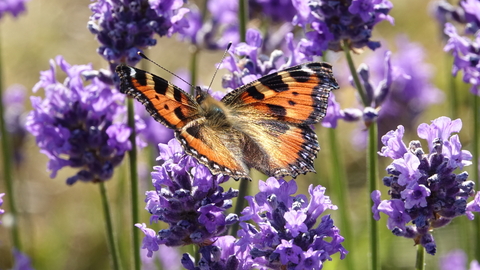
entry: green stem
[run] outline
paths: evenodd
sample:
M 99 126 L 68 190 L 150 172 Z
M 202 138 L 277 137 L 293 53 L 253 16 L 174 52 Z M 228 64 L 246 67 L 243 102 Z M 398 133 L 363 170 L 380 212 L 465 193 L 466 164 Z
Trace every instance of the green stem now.
M 118 270 L 121 269 L 118 248 L 114 236 L 113 224 L 112 223 L 112 218 L 109 204 L 106 190 L 104 182 L 100 180 L 99 185 L 100 190 L 105 221 L 107 240 L 108 247 L 110 252 L 114 270 Z
M 355 86 L 361 98 L 363 104 L 366 108 L 369 105 L 367 99 L 368 98 L 364 95 L 366 94 L 361 83 L 360 82 L 353 60 L 351 56 L 350 49 L 348 45 L 348 42 L 345 41 L 341 44 L 343 44 L 343 48 L 349 68 L 355 84 Z
M 456 86 L 456 79 L 453 75 L 452 77 L 451 69 L 447 69 L 447 75 L 449 87 L 449 102 L 451 113 L 451 115 L 452 119 L 456 119 L 458 116 L 457 117 L 458 111 L 458 98 Z M 446 67 L 451 67 L 453 61 L 451 55 L 446 54 L 448 66 Z
M 474 167 L 473 173 L 473 177 L 477 187 L 480 187 L 480 181 L 478 164 L 479 160 L 479 138 L 480 134 L 479 121 L 479 98 L 477 95 L 473 95 L 473 152 L 473 160 L 472 160 Z M 474 219 L 475 225 L 475 254 L 474 258 L 480 258 L 480 219 L 478 218 Z
M 328 129 L 330 153 L 332 168 L 332 181 L 331 186 L 333 190 L 333 195 L 338 199 L 334 203 L 338 205 L 341 222 L 341 233 L 346 241 L 344 244 L 345 249 L 351 250 L 352 246 L 351 244 L 354 238 L 352 236 L 351 223 L 349 215 L 348 199 L 348 184 L 346 181 L 345 171 L 341 162 L 340 153 L 341 155 L 340 147 L 337 138 L 337 134 L 336 129 L 332 128 Z M 354 269 L 353 260 L 349 255 L 346 258 L 347 269 Z
M 5 183 L 6 190 L 6 194 L 4 198 L 6 198 L 8 202 L 9 206 L 9 214 L 13 217 L 13 221 L 11 229 L 11 235 L 13 244 L 16 249 L 22 251 L 20 236 L 18 226 L 18 214 L 16 206 L 13 180 L 12 171 L 12 161 L 13 159 L 11 145 L 10 136 L 6 129 L 4 114 L 3 91 L 4 86 L 3 83 L 3 74 L 1 56 L 1 49 L 0 51 L 0 131 L 2 151 L 3 157 L 2 156 L 3 164 L 3 175 Z
M 199 51 L 200 51 L 196 45 L 192 45 L 193 51 L 191 55 L 190 70 L 190 83 L 192 84 L 191 93 L 191 94 L 195 96 L 195 87 L 197 80 L 197 67 L 198 57 Z
M 378 134 L 377 125 L 376 123 L 372 123 L 368 128 L 369 132 L 368 141 L 367 166 L 368 171 L 367 175 L 368 187 L 367 194 L 369 203 L 369 207 L 368 211 L 369 215 L 370 240 L 371 265 L 373 270 L 380 270 L 379 255 L 379 243 L 378 224 L 374 219 L 371 210 L 374 204 L 370 197 L 371 192 L 378 189 L 377 184 L 378 175 L 377 174 L 378 170 L 377 157 L 378 142 L 377 138 Z
M 128 124 L 132 131 L 130 136 L 130 140 L 132 148 L 129 152 L 129 159 L 131 191 L 131 214 L 133 223 L 139 222 L 139 214 L 138 191 L 138 184 L 137 161 L 136 134 L 135 129 L 134 110 L 133 99 L 129 98 L 127 102 L 128 110 Z M 140 255 L 140 232 L 132 223 L 132 247 L 134 267 L 135 270 L 140 270 L 141 266 Z
M 240 179 L 239 194 L 237 200 L 237 202 L 235 208 L 235 212 L 240 218 L 240 214 L 243 209 L 245 205 L 245 201 L 247 201 L 243 198 L 247 195 L 247 192 L 249 188 L 249 183 L 250 181 L 246 179 Z M 235 236 L 239 228 L 239 222 L 233 224 L 230 228 L 229 234 Z
M 367 163 L 368 199 L 370 207 L 368 210 L 368 216 L 370 216 L 368 224 L 370 231 L 370 237 L 371 269 L 376 270 L 380 270 L 379 255 L 379 239 L 377 222 L 374 220 L 371 212 L 371 208 L 374 204 L 370 197 L 371 192 L 378 189 L 377 187 L 378 171 L 377 156 L 378 142 L 377 138 L 378 134 L 376 123 L 369 123 L 368 130 L 369 130 L 368 141 Z M 343 49 L 346 55 L 348 65 L 355 83 L 355 85 L 363 103 L 364 107 L 369 106 L 364 90 L 360 81 L 353 62 L 347 42 L 343 41 Z
M 238 0 L 239 2 L 239 14 L 238 12 L 239 18 L 239 30 L 240 40 L 241 42 L 245 42 L 246 40 L 246 30 L 248 19 L 248 1 L 244 0 Z
M 425 250 L 423 246 L 419 244 L 418 246 L 417 244 L 417 251 L 416 264 L 415 269 L 418 270 L 424 270 L 425 268 Z

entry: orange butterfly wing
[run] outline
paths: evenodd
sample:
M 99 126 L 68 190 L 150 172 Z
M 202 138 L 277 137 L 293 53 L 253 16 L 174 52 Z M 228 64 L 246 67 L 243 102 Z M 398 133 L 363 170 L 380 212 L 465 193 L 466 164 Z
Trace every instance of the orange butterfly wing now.
M 245 85 L 231 92 L 221 100 L 227 105 L 239 111 L 260 113 L 268 118 L 272 118 L 290 123 L 305 124 L 313 124 L 319 122 L 325 116 L 328 103 L 329 92 L 334 89 L 338 89 L 338 85 L 332 73 L 331 65 L 326 63 L 312 62 L 288 68 L 284 70 L 264 76 L 258 80 Z
M 170 83 L 164 79 L 152 74 L 139 69 L 122 64 L 116 67 L 116 71 L 120 77 L 121 92 L 129 95 L 135 98 L 143 104 L 154 119 L 172 129 L 177 129 L 181 128 L 194 119 L 201 117 L 198 112 L 198 104 L 191 96 L 181 89 Z

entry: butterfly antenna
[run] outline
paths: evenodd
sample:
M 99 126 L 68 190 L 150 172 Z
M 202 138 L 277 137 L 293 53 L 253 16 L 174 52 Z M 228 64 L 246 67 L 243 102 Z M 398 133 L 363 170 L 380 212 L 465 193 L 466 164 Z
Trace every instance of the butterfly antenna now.
M 217 67 L 215 71 L 211 81 L 208 87 L 208 89 L 211 89 L 211 86 L 217 73 L 219 69 L 221 64 L 222 64 L 225 57 L 232 44 L 232 42 L 229 42 L 226 49 L 225 50 L 220 62 L 220 63 Z
M 176 77 L 185 83 L 193 88 L 195 87 L 193 85 L 182 78 L 169 70 L 160 65 L 154 61 L 150 59 L 145 55 L 142 52 L 138 51 L 137 54 L 143 58 L 151 62 L 162 69 L 174 76 Z

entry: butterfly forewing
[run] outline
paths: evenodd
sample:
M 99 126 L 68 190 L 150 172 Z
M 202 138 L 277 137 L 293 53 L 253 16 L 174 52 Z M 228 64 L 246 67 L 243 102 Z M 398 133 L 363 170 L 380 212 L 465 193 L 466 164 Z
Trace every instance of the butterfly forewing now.
M 198 105 L 189 94 L 162 78 L 148 72 L 125 65 L 119 65 L 116 70 L 120 77 L 120 91 L 134 97 L 144 105 L 149 113 L 158 121 L 170 128 L 177 129 L 182 127 L 192 120 L 200 117 L 198 114 Z
M 226 104 L 246 113 L 251 113 L 252 111 L 275 118 L 275 119 L 292 123 L 312 124 L 320 121 L 325 116 L 328 103 L 329 91 L 339 88 L 333 76 L 330 64 L 314 62 L 296 66 L 268 75 L 241 87 L 229 93 L 222 101 Z

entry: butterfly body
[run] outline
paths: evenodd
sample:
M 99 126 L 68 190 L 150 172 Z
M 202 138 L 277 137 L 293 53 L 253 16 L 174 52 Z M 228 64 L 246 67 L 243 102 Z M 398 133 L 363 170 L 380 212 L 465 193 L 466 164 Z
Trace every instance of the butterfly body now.
M 307 63 L 265 76 L 230 92 L 220 101 L 215 99 L 207 92 L 196 86 L 196 98 L 159 77 L 145 71 L 124 65 L 119 65 L 116 70 L 120 77 L 120 90 L 142 102 L 151 115 L 158 121 L 175 131 L 175 136 L 187 153 L 209 168 L 213 174 L 226 174 L 236 179 L 248 178 L 250 168 L 254 168 L 269 176 L 279 177 L 289 175 L 293 177 L 310 171 L 314 172 L 313 162 L 319 149 L 317 138 L 310 125 L 317 123 L 325 116 L 330 90 L 339 88 L 331 72 L 331 66 L 325 63 Z

